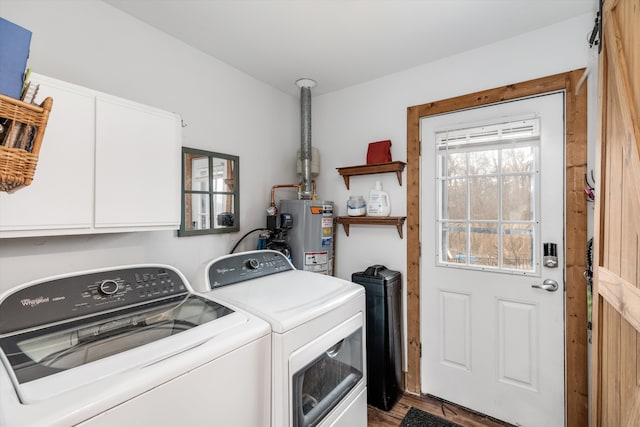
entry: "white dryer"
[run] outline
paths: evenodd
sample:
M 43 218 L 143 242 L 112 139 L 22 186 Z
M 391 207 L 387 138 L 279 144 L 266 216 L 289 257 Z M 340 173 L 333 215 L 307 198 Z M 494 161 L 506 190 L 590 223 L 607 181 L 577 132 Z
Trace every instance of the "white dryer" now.
M 268 426 L 270 417 L 270 327 L 266 322 L 252 315 L 193 292 L 184 276 L 174 268 L 163 265 L 134 265 L 63 275 L 29 283 L 0 294 L 0 426 L 110 426 L 125 425 L 148 426 L 205 425 L 244 426 Z
M 365 293 L 362 286 L 338 278 L 295 269 L 289 260 L 277 251 L 263 250 L 228 255 L 207 263 L 192 282 L 195 288 L 226 304 L 237 306 L 262 318 L 270 323 L 272 330 L 272 427 L 338 426 L 349 427 L 363 427 L 367 426 L 365 331 Z

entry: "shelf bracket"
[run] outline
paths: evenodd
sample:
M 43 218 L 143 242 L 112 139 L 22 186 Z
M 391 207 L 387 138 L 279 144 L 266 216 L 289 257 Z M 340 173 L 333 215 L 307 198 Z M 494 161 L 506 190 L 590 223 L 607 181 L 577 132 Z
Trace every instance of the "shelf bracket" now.
M 345 223 L 342 224 L 345 232 L 346 236 L 349 236 L 349 224 Z
M 350 183 L 349 176 L 347 175 L 343 175 L 343 178 L 347 189 L 349 190 Z
M 402 172 L 400 171 L 396 171 L 397 178 L 400 186 L 402 186 Z M 348 189 L 348 184 L 347 187 Z

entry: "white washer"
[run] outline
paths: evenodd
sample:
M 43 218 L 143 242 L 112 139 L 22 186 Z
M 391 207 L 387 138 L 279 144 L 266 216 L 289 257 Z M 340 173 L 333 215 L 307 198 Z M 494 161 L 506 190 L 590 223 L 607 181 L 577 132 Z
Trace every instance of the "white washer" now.
M 207 263 L 192 282 L 194 287 L 227 304 L 237 306 L 262 318 L 270 323 L 272 330 L 272 372 L 272 427 L 334 426 L 361 427 L 367 426 L 365 331 L 365 293 L 362 286 L 334 277 L 298 270 L 278 251 L 263 250 L 228 255 Z
M 176 269 L 163 265 L 134 265 L 76 273 L 31 282 L 0 294 L 0 426 L 115 426 L 119 425 L 162 426 L 189 425 L 268 426 L 270 417 L 270 326 L 255 316 L 224 305 L 207 296 L 194 293 L 184 276 Z

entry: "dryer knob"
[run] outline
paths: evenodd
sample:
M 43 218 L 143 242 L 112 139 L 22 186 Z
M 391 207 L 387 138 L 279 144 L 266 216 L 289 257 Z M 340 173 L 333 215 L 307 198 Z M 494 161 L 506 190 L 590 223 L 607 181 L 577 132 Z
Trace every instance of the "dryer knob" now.
M 257 269 L 260 265 L 259 261 L 257 259 L 253 258 L 246 260 L 246 267 L 251 270 L 253 270 Z
M 104 280 L 104 281 L 100 283 L 99 288 L 100 293 L 107 296 L 115 294 L 118 290 L 118 285 L 116 281 L 112 280 Z

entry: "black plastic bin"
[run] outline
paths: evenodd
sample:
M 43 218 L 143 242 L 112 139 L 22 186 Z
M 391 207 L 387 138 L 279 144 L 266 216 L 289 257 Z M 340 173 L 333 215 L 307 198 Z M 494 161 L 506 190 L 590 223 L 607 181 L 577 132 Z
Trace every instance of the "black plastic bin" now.
M 402 381 L 401 376 L 401 293 L 402 281 L 400 272 L 390 270 L 381 264 L 368 267 L 364 272 L 352 273 L 352 282 L 362 285 L 365 289 L 367 313 L 366 318 L 367 378 L 368 404 L 386 411 L 390 410 L 397 400 L 400 394 Z

